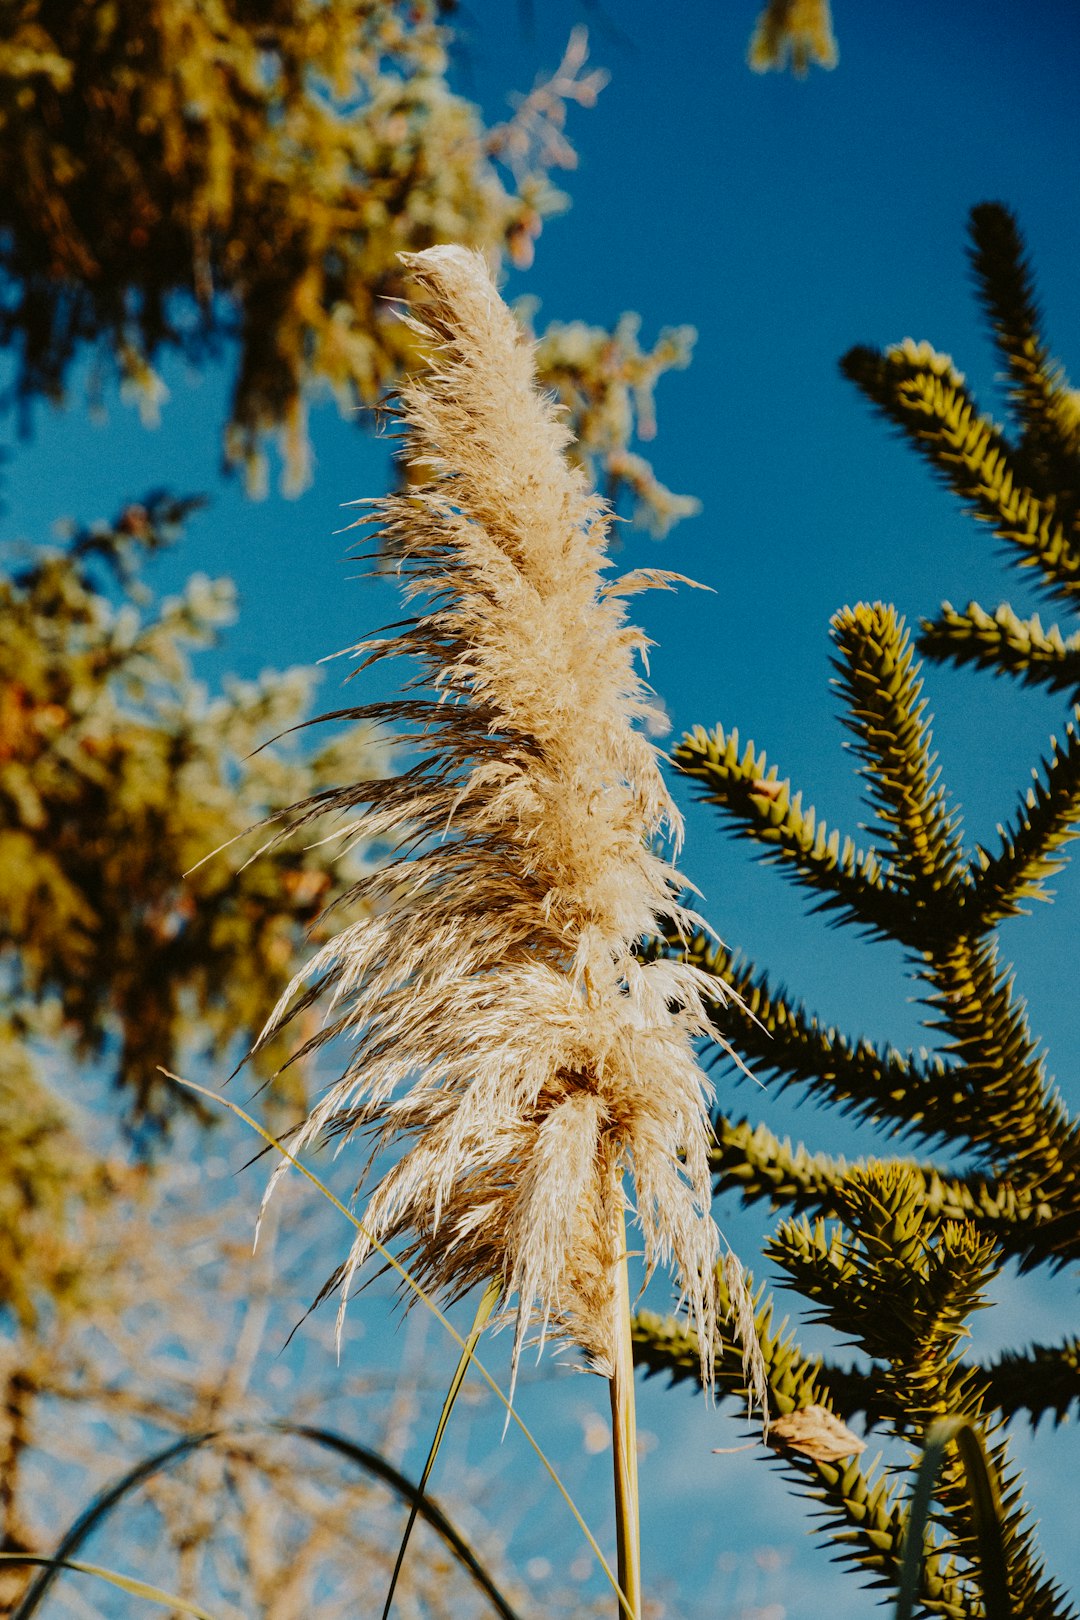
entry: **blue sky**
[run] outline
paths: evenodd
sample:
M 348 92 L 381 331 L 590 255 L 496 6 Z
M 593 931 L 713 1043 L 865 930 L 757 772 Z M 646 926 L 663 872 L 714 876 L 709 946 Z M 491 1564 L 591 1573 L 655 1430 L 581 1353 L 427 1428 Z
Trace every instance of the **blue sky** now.
M 593 59 L 612 73 L 596 109 L 570 116 L 581 165 L 564 179 L 574 206 L 544 230 L 532 270 L 510 276 L 507 293 L 538 296 L 543 318 L 613 322 L 625 308 L 640 311 L 646 342 L 665 324 L 692 323 L 700 333 L 692 369 L 662 381 L 653 459 L 667 484 L 701 498 L 703 511 L 661 543 L 629 531 L 626 563 L 661 562 L 714 588 L 642 601 L 641 617 L 658 644 L 651 671 L 676 727 L 723 721 L 763 745 L 833 824 L 855 831 L 859 798 L 828 687 L 828 619 L 842 603 L 885 598 L 914 620 L 944 599 L 1035 606 L 1001 565 L 986 531 L 967 521 L 910 452 L 892 440 L 836 369 L 851 344 L 924 337 L 953 355 L 986 407 L 999 414 L 992 355 L 972 296 L 965 257 L 965 216 L 974 202 L 1000 198 L 1017 211 L 1037 270 L 1049 340 L 1066 364 L 1080 353 L 1076 268 L 1080 260 L 1080 15 L 1067 0 L 836 3 L 840 67 L 804 80 L 750 74 L 743 62 L 755 4 L 599 2 L 474 0 L 459 9 L 458 84 L 494 118 L 560 56 L 573 24 L 590 25 Z M 300 500 L 253 503 L 215 474 L 227 373 L 191 378 L 173 367 L 161 427 L 149 433 L 116 401 L 102 427 L 79 406 L 39 412 L 34 436 L 5 468 L 6 532 L 41 535 L 58 514 L 95 518 L 154 484 L 211 491 L 213 503 L 157 577 L 168 586 L 196 568 L 236 577 L 243 616 L 206 676 L 315 661 L 392 615 L 375 587 L 346 583 L 339 503 L 385 487 L 387 452 L 325 406 L 315 413 L 316 483 Z M 753 1456 L 713 1457 L 740 1434 L 689 1395 L 646 1387 L 641 1423 L 662 1438 L 643 1463 L 648 1568 L 687 1604 L 714 1590 L 717 1558 L 736 1558 L 726 1597 L 700 1612 L 788 1620 L 870 1615 L 875 1601 L 806 1544 L 807 1519 Z M 682 795 L 690 826 L 685 862 L 720 933 L 768 966 L 830 1020 L 879 1038 L 919 1039 L 900 954 L 822 929 L 774 874 L 760 870 Z M 932 668 L 926 679 L 943 767 L 975 835 L 987 838 L 1011 810 L 1062 711 L 1060 702 Z M 1013 925 L 1005 936 L 1065 1093 L 1075 1096 L 1080 1024 L 1075 988 L 1077 876 L 1059 879 L 1059 906 Z M 1060 1471 L 1079 1460 L 1068 1432 L 1019 1443 L 1034 1458 L 1033 1499 L 1057 1573 L 1080 1589 L 1080 1563 Z M 1055 1335 L 1076 1318 L 1069 1288 L 1006 1282 L 986 1343 Z M 873 1146 L 847 1125 L 744 1090 L 743 1105 L 819 1148 L 856 1154 Z M 761 1227 L 757 1219 L 724 1212 L 725 1229 L 750 1258 Z M 777 1569 L 755 1566 L 752 1548 L 780 1547 Z M 603 1409 L 579 1380 L 566 1400 Z

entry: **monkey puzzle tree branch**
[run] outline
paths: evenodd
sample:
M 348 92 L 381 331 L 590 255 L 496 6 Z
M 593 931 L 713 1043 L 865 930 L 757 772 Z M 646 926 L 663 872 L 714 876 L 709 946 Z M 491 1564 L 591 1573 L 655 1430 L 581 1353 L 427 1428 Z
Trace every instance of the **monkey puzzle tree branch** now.
M 1051 737 L 1049 759 L 1042 760 L 1042 777 L 1033 770 L 1033 779 L 1010 824 L 999 826 L 1000 849 L 992 855 L 979 846 L 972 864 L 974 895 L 968 910 L 977 917 L 980 928 L 987 929 L 1008 917 L 1024 912 L 1024 900 L 1048 901 L 1051 896 L 1044 886 L 1045 880 L 1060 871 L 1066 862 L 1065 848 L 1080 832 L 1080 735 L 1075 722 L 1080 718 L 1080 707 L 1065 727 L 1063 744 Z
M 819 820 L 813 807 L 803 808 L 801 793 L 792 794 L 789 780 L 779 780 L 777 770 L 751 742 L 742 747 L 737 730 L 727 734 L 719 725 L 710 733 L 700 726 L 686 735 L 672 753 L 673 762 L 693 783 L 701 798 L 716 805 L 729 831 L 760 844 L 762 861 L 779 866 L 786 877 L 821 896 L 813 910 L 833 914 L 836 922 L 856 925 L 877 938 L 910 934 L 910 908 L 891 867 L 873 851 L 858 850 L 852 840 Z
M 971 259 L 980 298 L 1004 365 L 1007 391 L 1020 437 L 1016 450 L 1017 464 L 1025 480 L 1040 493 L 1050 496 L 1061 518 L 1075 531 L 1080 483 L 1080 414 L 1073 391 L 1068 387 L 1062 366 L 1055 360 L 1041 336 L 1042 318 L 1033 277 L 1014 214 L 1000 203 L 984 203 L 973 208 L 970 219 Z
M 1051 1416 L 1056 1427 L 1065 1421 L 1080 1404 L 1080 1339 L 1073 1335 L 1057 1346 L 1036 1344 L 1026 1351 L 1004 1352 L 986 1368 L 989 1385 L 989 1398 L 1006 1419 L 1023 1413 L 1035 1428 L 1044 1416 Z
M 992 421 L 980 412 L 948 357 L 935 353 L 929 345 L 906 342 L 882 352 L 859 346 L 846 353 L 841 363 L 844 373 L 929 462 L 936 473 L 976 517 L 992 525 L 999 537 L 1015 548 L 1020 565 L 1036 570 L 1047 590 L 1067 601 L 1080 594 L 1080 546 L 1070 527 L 1060 520 L 1053 499 L 1040 499 L 1025 483 L 1010 445 Z
M 747 1120 L 733 1121 L 721 1114 L 714 1121 L 716 1140 L 712 1155 L 716 1193 L 736 1192 L 745 1206 L 767 1201 L 773 1209 L 783 1208 L 799 1214 L 837 1216 L 840 1208 L 839 1192 L 851 1168 L 845 1161 L 779 1140 L 764 1123 L 754 1126 Z M 1007 1179 L 976 1175 L 951 1176 L 935 1167 L 906 1159 L 891 1161 L 919 1179 L 921 1200 L 930 1215 L 948 1220 L 973 1220 L 993 1237 L 1003 1253 L 1048 1259 L 1053 1241 L 1046 1231 L 1054 1216 L 1054 1206 L 1029 1189 L 1014 1185 Z
M 1056 625 L 1044 630 L 1038 615 L 1021 621 L 1007 604 L 1000 605 L 991 615 L 973 601 L 961 612 L 945 601 L 936 619 L 922 619 L 917 645 L 923 655 L 939 663 L 950 663 L 958 668 L 967 666 L 1013 676 L 1026 685 L 1055 691 L 1080 692 L 1080 631 L 1064 638 Z

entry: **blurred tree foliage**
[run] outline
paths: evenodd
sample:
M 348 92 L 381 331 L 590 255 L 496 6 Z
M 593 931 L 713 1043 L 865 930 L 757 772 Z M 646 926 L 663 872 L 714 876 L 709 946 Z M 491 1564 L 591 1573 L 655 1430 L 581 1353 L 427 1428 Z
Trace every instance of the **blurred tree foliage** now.
M 375 763 L 373 738 L 355 731 L 308 755 L 264 742 L 305 718 L 311 692 L 311 674 L 296 670 L 249 685 L 233 682 L 213 701 L 192 678 L 190 651 L 208 644 L 233 614 L 230 584 L 196 575 L 178 597 L 156 604 L 141 581 L 141 559 L 174 538 L 192 503 L 158 493 L 124 509 L 114 524 L 74 530 L 61 547 L 34 547 L 0 584 L 0 952 L 11 1020 L 26 1040 L 46 1036 L 67 1044 L 77 1059 L 106 1055 L 118 1083 L 130 1089 L 137 1118 L 161 1121 L 168 1092 L 156 1070 L 195 1055 L 220 1059 L 253 1036 L 287 977 L 298 941 L 343 880 L 335 847 L 277 849 L 237 871 L 237 859 L 204 859 L 279 809 L 333 781 L 344 750 Z
M 367 1450 L 397 1458 L 415 1430 L 421 1347 L 406 1340 L 399 1367 L 336 1366 L 328 1328 L 309 1353 L 282 1357 L 282 1347 L 307 1298 L 313 1249 L 325 1231 L 324 1207 L 297 1187 L 287 1189 L 282 1210 L 271 1212 L 254 1258 L 250 1242 L 252 1187 L 264 1180 L 261 1165 L 239 1188 L 197 1121 L 177 1122 L 174 1150 L 152 1170 L 132 1166 L 99 1127 L 91 1127 L 97 1156 L 95 1197 L 80 1199 L 73 1188 L 66 1224 L 57 1228 L 55 1207 L 39 1209 L 32 1235 L 45 1246 L 37 1267 L 38 1294 L 62 1242 L 70 1268 L 66 1281 L 31 1319 L 7 1320 L 0 1336 L 0 1550 L 51 1552 L 80 1509 L 140 1466 L 178 1447 L 158 1468 L 146 1468 L 103 1516 L 97 1542 L 101 1562 L 137 1572 L 221 1617 L 258 1614 L 272 1620 L 376 1614 L 382 1606 L 402 1526 L 404 1507 L 371 1473 L 346 1466 L 334 1453 L 276 1430 L 281 1420 L 363 1442 Z M 424 1528 L 403 1575 L 402 1611 L 433 1620 L 491 1615 L 492 1608 L 441 1543 Z M 40 1612 L 56 1617 L 142 1615 L 146 1608 L 82 1576 L 60 1578 Z M 472 1511 L 456 1504 L 451 1516 L 470 1539 L 480 1538 L 486 1567 L 508 1580 L 500 1536 L 484 1524 L 495 1499 L 479 1480 Z M 93 1160 L 68 1119 L 51 1147 L 62 1176 Z M 39 1571 L 0 1563 L 0 1612 L 10 1615 Z M 572 1612 L 553 1584 L 550 1613 Z M 31 1117 L 33 1096 L 21 1091 L 24 1119 Z M 0 1135 L 7 1130 L 6 1104 L 0 1100 Z
M 96 1206 L 107 1202 L 115 1184 L 114 1172 L 85 1149 L 57 1097 L 40 1080 L 15 1021 L 6 1019 L 0 1026 L 0 1310 L 25 1333 L 36 1329 L 43 1300 L 87 1298 L 86 1258 L 69 1222 L 73 1211 L 80 1203 Z
M 820 1526 L 834 1551 L 877 1588 L 897 1590 L 906 1505 L 901 1488 L 930 1424 L 950 1412 L 977 1423 L 1000 1481 L 1011 1612 L 1024 1620 L 1070 1620 L 1078 1611 L 1041 1563 L 1022 1475 L 1010 1459 L 1006 1426 L 1014 1418 L 1060 1422 L 1080 1407 L 1080 1356 L 1075 1335 L 981 1359 L 969 1355 L 970 1321 L 1007 1259 L 1047 1274 L 1080 1261 L 1080 1124 L 1055 1086 L 1012 968 L 1000 958 L 1001 925 L 1053 896 L 1047 882 L 1063 867 L 1080 828 L 1080 681 L 1077 633 L 973 602 L 922 622 L 918 644 L 925 657 L 1069 694 L 1070 710 L 994 840 L 969 845 L 936 763 L 920 667 L 903 619 L 883 602 L 842 608 L 832 619 L 836 684 L 870 815 L 868 848 L 829 828 L 755 745 L 720 727 L 687 734 L 674 757 L 736 836 L 748 839 L 831 920 L 904 950 L 938 1050 L 907 1051 L 839 1031 L 758 969 L 699 937 L 692 958 L 738 987 L 746 1006 L 716 1005 L 715 1027 L 763 1076 L 935 1153 L 935 1157 L 878 1157 L 856 1166 L 778 1139 L 766 1124 L 718 1114 L 714 1155 L 717 1188 L 785 1213 L 765 1255 L 842 1346 L 860 1349 L 856 1363 L 805 1355 L 792 1333 L 773 1327 L 773 1300 L 759 1297 L 758 1327 L 776 1417 L 808 1411 L 845 1424 L 860 1413 L 898 1467 L 862 1466 L 864 1443 L 848 1430 L 840 1450 L 774 1437 L 791 1484 L 818 1503 Z M 1004 377 L 1012 431 L 982 412 L 950 358 L 924 343 L 852 349 L 841 368 L 1060 611 L 1074 613 L 1080 588 L 1080 399 L 1049 350 L 1017 224 L 1005 207 L 987 203 L 972 211 L 972 264 Z M 932 1543 L 924 1563 L 919 1615 L 975 1620 L 984 1615 L 974 1518 L 956 1454 L 936 1484 Z M 697 1375 L 697 1349 L 674 1323 L 643 1315 L 636 1330 L 641 1361 L 678 1378 Z M 732 1343 L 718 1362 L 717 1382 L 742 1401 L 746 1394 L 738 1349 Z
M 592 106 L 607 76 L 586 66 L 585 31 L 577 30 L 557 71 L 519 99 L 509 120 L 493 127 L 449 84 L 451 33 L 435 0 L 221 0 L 16 0 L 0 10 L 0 338 L 17 359 L 12 396 L 25 418 L 35 398 L 60 399 L 75 362 L 92 354 L 91 392 L 100 396 L 111 371 L 152 415 L 165 392 L 156 368 L 170 350 L 196 365 L 226 349 L 236 356 L 236 377 L 225 440 L 227 461 L 245 466 L 252 488 L 264 481 L 266 435 L 279 435 L 288 488 L 308 481 L 307 405 L 319 389 L 332 391 L 343 411 L 375 403 L 411 358 L 413 339 L 392 308 L 402 284 L 398 253 L 456 240 L 527 267 L 544 219 L 567 204 L 549 177 L 576 162 L 564 129 L 568 103 Z M 685 358 L 685 334 L 642 358 L 624 324 L 589 356 L 591 371 L 583 377 L 579 344 L 565 366 L 587 393 L 640 401 L 659 372 Z M 646 516 L 655 493 L 660 528 L 673 514 L 645 464 L 619 464 L 633 421 L 633 407 L 591 447 L 613 457 L 608 472 L 632 492 Z M 564 367 L 557 337 L 544 342 L 549 381 L 560 387 Z M 632 348 L 635 374 L 626 388 L 619 381 Z
M 574 453 L 614 505 L 623 490 L 629 491 L 637 521 L 663 537 L 676 522 L 701 510 L 697 498 L 672 493 L 660 482 L 648 461 L 629 447 L 634 439 L 650 441 L 656 432 L 654 392 L 658 378 L 670 369 L 681 369 L 690 364 L 696 333 L 688 326 L 665 329 L 650 352 L 643 351 L 638 341 L 640 323 L 637 315 L 625 314 L 611 332 L 582 322 L 551 323 L 539 337 L 537 351 L 538 373 L 566 405 L 575 433 Z M 518 304 L 518 313 L 529 326 L 534 307 L 525 299 Z
M 230 456 L 249 460 L 266 430 L 284 429 L 292 477 L 303 474 L 305 389 L 316 378 L 338 390 L 344 404 L 373 403 L 408 354 L 408 335 L 386 303 L 400 287 L 396 253 L 453 238 L 527 258 L 543 217 L 562 201 L 547 183 L 546 168 L 560 154 L 550 143 L 508 150 L 509 134 L 485 130 L 474 106 L 449 91 L 445 32 L 430 0 L 206 4 L 197 0 L 29 0 L 5 8 L 5 38 L 0 49 L 0 228 L 7 293 L 2 332 L 19 356 L 18 394 L 58 397 L 75 356 L 89 343 L 149 399 L 159 387 L 150 368 L 167 347 L 198 360 L 226 337 L 239 340 L 239 360 L 229 433 Z M 587 78 L 566 91 L 589 99 L 597 81 Z M 497 160 L 513 155 L 520 180 L 505 175 Z
M 838 55 L 832 24 L 830 0 L 770 0 L 759 17 L 748 51 L 749 65 L 756 71 L 782 70 L 789 66 L 796 77 L 804 77 L 811 63 L 830 70 L 837 65 Z
M 228 340 L 238 354 L 231 441 L 249 458 L 269 428 L 285 430 L 294 474 L 303 458 L 302 400 L 318 380 L 332 385 L 346 402 L 374 399 L 410 359 L 410 336 L 387 303 L 399 285 L 398 251 L 453 237 L 527 263 L 544 214 L 564 204 L 546 177 L 575 161 L 564 131 L 567 102 L 592 103 L 605 76 L 587 68 L 584 33 L 574 35 L 562 64 L 495 130 L 447 84 L 449 33 L 434 5 L 345 0 L 254 7 L 173 0 L 147 5 L 23 1 L 0 17 L 0 269 L 5 283 L 0 332 L 18 356 L 16 397 L 56 396 L 84 350 L 98 354 L 98 389 L 108 366 L 153 396 L 152 364 L 171 348 L 196 364 Z M 62 1036 L 81 1058 L 107 1049 L 143 1120 L 159 1119 L 166 1105 L 156 1065 L 178 1062 L 185 1045 L 215 1056 L 256 1029 L 292 956 L 291 931 L 310 925 L 332 892 L 334 862 L 328 854 L 277 853 L 235 875 L 228 860 L 187 870 L 275 808 L 320 790 L 338 756 L 252 750 L 303 717 L 310 683 L 299 671 L 210 700 L 193 685 L 189 654 L 210 641 L 233 612 L 228 583 L 194 579 L 181 598 L 155 606 L 141 580 L 141 560 L 172 540 L 195 503 L 159 494 L 59 546 L 12 551 L 0 589 L 0 947 L 17 1031 Z M 609 332 L 575 323 L 553 326 L 539 338 L 546 379 L 567 403 L 583 457 L 659 533 L 696 504 L 665 489 L 630 444 L 654 431 L 653 387 L 664 370 L 687 363 L 694 334 L 679 327 L 643 351 L 631 316 Z

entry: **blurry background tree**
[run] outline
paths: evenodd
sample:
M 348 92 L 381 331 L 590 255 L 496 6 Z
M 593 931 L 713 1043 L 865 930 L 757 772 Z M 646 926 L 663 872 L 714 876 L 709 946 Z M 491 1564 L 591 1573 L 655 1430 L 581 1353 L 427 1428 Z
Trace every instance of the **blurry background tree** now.
M 1080 1128 L 1055 1087 L 1011 968 L 999 958 L 1000 925 L 1052 896 L 1048 885 L 1080 830 L 1080 709 L 1074 705 L 993 848 L 964 848 L 960 815 L 937 770 L 919 665 L 903 621 L 890 605 L 860 603 L 833 616 L 834 668 L 876 842 L 865 850 L 829 828 L 757 746 L 722 728 L 685 735 L 673 757 L 736 836 L 749 839 L 833 921 L 902 948 L 940 1048 L 932 1055 L 844 1034 L 752 965 L 700 936 L 692 958 L 741 990 L 746 1010 L 717 1004 L 714 1024 L 762 1077 L 949 1155 L 949 1159 L 875 1158 L 854 1167 L 723 1111 L 716 1116 L 715 1187 L 786 1212 L 765 1255 L 832 1332 L 835 1350 L 855 1346 L 861 1354 L 844 1365 L 803 1353 L 793 1335 L 774 1328 L 774 1300 L 761 1298 L 758 1322 L 777 1422 L 772 1437 L 793 1486 L 820 1504 L 821 1530 L 841 1558 L 879 1588 L 898 1587 L 906 1483 L 930 1424 L 945 1413 L 969 1416 L 982 1428 L 1000 1484 L 1012 1613 L 1028 1620 L 1069 1620 L 1078 1610 L 1041 1565 L 1023 1484 L 1003 1432 L 1011 1420 L 1063 1422 L 1080 1404 L 1078 1338 L 1011 1349 L 983 1363 L 966 1355 L 971 1319 L 1008 1257 L 1052 1272 L 1080 1260 Z M 972 211 L 972 263 L 1003 371 L 1014 432 L 1010 437 L 980 410 L 950 358 L 925 343 L 849 351 L 842 369 L 977 519 L 991 526 L 1017 567 L 1037 572 L 1043 593 L 1065 612 L 1074 609 L 1080 577 L 1080 398 L 1049 351 L 1016 223 L 1004 206 L 986 203 Z M 1080 691 L 1080 634 L 973 603 L 922 622 L 918 647 L 931 658 L 1075 695 Z M 956 1456 L 936 1489 L 936 1540 L 925 1561 L 919 1614 L 976 1617 L 985 1613 L 971 1500 Z M 698 1350 L 677 1324 L 644 1312 L 637 1323 L 637 1354 L 648 1369 L 693 1378 Z M 900 1461 L 899 1476 L 858 1462 L 866 1443 L 844 1426 L 857 1414 Z M 739 1347 L 733 1342 L 717 1366 L 717 1383 L 746 1400 Z M 817 1425 L 789 1426 L 807 1408 Z
M 92 1115 L 67 1108 L 64 1118 L 25 1074 L 16 1100 L 3 1094 L 4 1217 L 14 1217 L 23 1254 L 3 1254 L 7 1330 L 0 1342 L 0 1480 L 3 1549 L 49 1551 L 102 1484 L 130 1483 L 99 1516 L 108 1565 L 138 1575 L 222 1616 L 301 1620 L 313 1612 L 378 1614 L 388 1586 L 406 1505 L 383 1461 L 405 1447 L 417 1415 L 416 1385 L 426 1378 L 419 1344 L 406 1348 L 397 1372 L 338 1370 L 328 1334 L 320 1334 L 321 1355 L 302 1378 L 276 1358 L 283 1341 L 308 1304 L 312 1258 L 325 1226 L 322 1208 L 293 1197 L 274 1214 L 252 1259 L 250 1195 L 227 1193 L 226 1165 L 195 1119 L 176 1124 L 172 1151 L 151 1171 L 118 1151 L 103 1155 L 98 1119 L 92 1152 L 78 1134 Z M 492 1600 L 423 1517 L 401 1590 L 404 1611 L 432 1616 L 491 1615 Z M 517 1601 L 521 1584 L 506 1570 L 500 1537 L 484 1525 L 493 1501 L 482 1475 L 467 1475 L 452 1517 L 473 1544 L 480 1564 Z M 117 1614 L 117 1592 L 70 1575 L 48 1590 L 48 1614 Z M 0 1602 L 7 1614 L 42 1572 L 0 1565 Z M 22 1169 L 24 1209 L 7 1192 Z M 87 1556 L 81 1541 L 67 1555 Z
M 69 1041 L 75 1063 L 106 1053 L 117 1084 L 129 1090 L 134 1122 L 158 1126 L 179 1098 L 157 1071 L 196 1056 L 220 1060 L 261 1023 L 269 986 L 283 987 L 299 941 L 346 873 L 333 850 L 280 850 L 236 872 L 234 861 L 203 861 L 218 845 L 240 838 L 275 809 L 334 780 L 343 747 L 362 756 L 377 747 L 370 735 L 353 732 L 306 756 L 263 743 L 294 726 L 308 711 L 312 677 L 299 669 L 255 685 L 231 684 L 213 702 L 193 679 L 189 652 L 208 643 L 233 614 L 229 581 L 193 577 L 183 596 L 155 604 L 140 575 L 143 559 L 177 538 L 185 516 L 199 503 L 155 493 L 123 510 L 115 522 L 72 531 L 60 547 L 23 548 L 0 587 L 2 710 L 0 714 L 0 932 L 10 1013 L 25 1036 Z
M 750 42 L 748 57 L 749 65 L 758 72 L 789 68 L 798 77 L 804 77 L 811 63 L 827 69 L 834 68 L 838 60 L 829 0 L 770 0 L 761 14 Z
M 243 466 L 254 490 L 265 482 L 265 436 L 280 437 L 287 488 L 301 489 L 309 479 L 307 404 L 317 389 L 332 391 L 343 411 L 374 405 L 410 358 L 412 338 L 392 307 L 402 285 L 398 253 L 454 240 L 528 266 L 545 218 L 567 206 L 550 175 L 576 163 L 565 129 L 567 104 L 592 106 L 607 77 L 586 67 L 586 33 L 576 31 L 556 72 L 519 100 L 509 121 L 493 127 L 447 83 L 449 35 L 436 0 L 360 0 L 209 7 L 202 0 L 28 1 L 6 8 L 0 51 L 0 267 L 5 282 L 0 339 L 18 358 L 11 396 L 26 424 L 35 398 L 61 399 L 75 362 L 93 355 L 88 387 L 98 397 L 112 372 L 153 416 L 165 387 L 155 368 L 170 350 L 196 365 L 230 345 L 236 377 L 224 440 L 227 461 Z M 625 320 L 609 337 L 566 329 L 567 359 L 556 328 L 544 342 L 545 363 L 555 386 L 567 375 L 590 416 L 589 450 L 607 456 L 616 482 L 633 416 L 660 370 L 687 359 L 690 337 L 682 330 L 645 356 Z M 630 481 L 647 509 L 652 486 L 637 468 Z

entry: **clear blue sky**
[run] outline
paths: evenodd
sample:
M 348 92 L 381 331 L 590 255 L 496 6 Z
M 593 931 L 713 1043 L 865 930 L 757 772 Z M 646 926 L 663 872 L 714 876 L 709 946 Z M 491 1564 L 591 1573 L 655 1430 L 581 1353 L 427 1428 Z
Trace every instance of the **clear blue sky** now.
M 660 561 L 715 588 L 642 603 L 645 625 L 659 643 L 652 675 L 677 728 L 723 720 L 762 744 L 832 823 L 854 831 L 861 812 L 828 688 L 828 616 L 846 601 L 885 598 L 914 620 L 946 598 L 1033 607 L 997 560 L 992 543 L 869 414 L 835 364 L 851 343 L 925 338 L 951 353 L 987 407 L 998 411 L 990 349 L 973 301 L 964 253 L 966 212 L 976 201 L 1002 199 L 1018 212 L 1037 270 L 1050 341 L 1080 381 L 1080 209 L 1080 13 L 1070 0 L 891 0 L 835 6 L 841 65 L 831 74 L 753 76 L 743 64 L 755 3 L 679 4 L 476 1 L 460 6 L 459 85 L 497 118 L 507 95 L 556 63 L 574 23 L 590 25 L 593 57 L 613 75 L 596 108 L 570 118 L 581 166 L 565 179 L 574 207 L 544 231 L 533 270 L 511 276 L 507 293 L 537 295 L 545 317 L 612 323 L 625 308 L 640 311 L 646 341 L 664 324 L 692 323 L 700 333 L 693 368 L 660 384 L 660 434 L 649 452 L 671 487 L 700 496 L 704 512 L 661 543 L 630 533 L 626 562 Z M 59 513 L 94 518 L 155 483 L 212 491 L 213 505 L 159 576 L 168 583 L 197 568 L 237 577 L 243 618 L 207 674 L 313 662 L 389 615 L 363 585 L 346 585 L 337 504 L 385 486 L 386 452 L 325 408 L 315 413 L 316 485 L 301 500 L 253 503 L 215 477 L 225 375 L 193 380 L 174 367 L 161 428 L 148 434 L 116 403 L 104 428 L 89 425 L 81 408 L 41 414 L 33 443 L 19 446 L 5 476 L 8 532 L 41 534 Z M 700 1614 L 781 1620 L 870 1615 L 875 1600 L 806 1546 L 807 1521 L 766 1467 L 750 1456 L 713 1457 L 740 1434 L 692 1398 L 646 1390 L 641 1421 L 661 1438 L 643 1464 L 648 1568 L 690 1607 L 712 1587 L 718 1557 L 741 1559 L 724 1598 Z M 919 1039 L 899 953 L 822 930 L 778 879 L 721 839 L 705 811 L 690 806 L 687 867 L 722 935 L 754 954 L 830 1020 L 881 1038 Z M 1060 720 L 1061 703 L 933 669 L 927 682 L 944 769 L 976 836 L 991 837 Z M 1076 1101 L 1080 1030 L 1075 984 L 1078 878 L 1062 875 L 1059 907 L 1013 926 L 1007 938 L 1064 1091 Z M 1080 1460 L 1067 1434 L 1039 1436 L 1032 1489 L 1053 1566 L 1080 1590 L 1080 1563 L 1062 1471 Z M 1007 1283 L 997 1337 L 1051 1336 L 1076 1325 L 1072 1291 Z M 858 1154 L 872 1144 L 830 1119 L 744 1092 L 745 1106 L 817 1147 Z M 751 1259 L 760 1223 L 730 1213 L 724 1227 Z M 764 1542 L 780 1548 L 784 1566 L 770 1573 L 747 1556 Z

